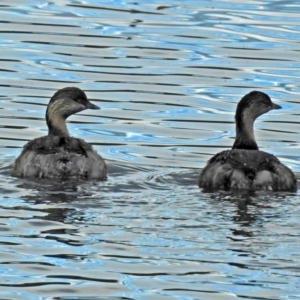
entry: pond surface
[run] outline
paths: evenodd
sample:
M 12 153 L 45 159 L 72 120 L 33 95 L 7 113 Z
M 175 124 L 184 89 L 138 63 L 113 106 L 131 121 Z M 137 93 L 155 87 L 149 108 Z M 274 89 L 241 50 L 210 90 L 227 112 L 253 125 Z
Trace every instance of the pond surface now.
M 196 185 L 198 173 L 212 155 L 231 146 L 235 136 L 234 119 L 235 106 L 242 96 L 252 90 L 262 90 L 284 109 L 271 112 L 259 118 L 255 124 L 256 139 L 261 149 L 276 155 L 299 175 L 300 167 L 300 118 L 299 80 L 300 68 L 300 5 L 297 1 L 259 0 L 203 1 L 145 0 L 129 1 L 107 0 L 72 1 L 68 0 L 47 1 L 2 0 L 0 6 L 0 59 L 1 63 L 0 104 L 0 187 L 1 191 L 0 244 L 0 299 L 141 299 L 145 300 L 190 299 L 220 300 L 243 299 L 300 299 L 300 256 L 299 252 L 300 224 L 300 206 L 299 193 L 203 193 Z M 60 182 L 24 180 L 10 177 L 10 169 L 14 160 L 28 140 L 48 133 L 44 117 L 47 103 L 54 92 L 65 86 L 77 86 L 84 90 L 93 103 L 102 107 L 100 111 L 88 110 L 71 117 L 67 125 L 71 134 L 89 141 L 108 162 L 109 176 L 105 182 Z

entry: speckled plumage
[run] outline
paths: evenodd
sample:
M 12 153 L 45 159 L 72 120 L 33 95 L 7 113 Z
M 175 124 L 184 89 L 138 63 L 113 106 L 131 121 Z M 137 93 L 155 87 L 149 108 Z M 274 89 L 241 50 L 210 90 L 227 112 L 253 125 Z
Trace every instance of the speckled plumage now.
M 275 191 L 282 190 L 295 190 L 297 186 L 297 182 L 293 172 L 279 161 L 274 155 L 258 150 L 252 150 L 234 149 L 221 152 L 212 157 L 208 162 L 206 167 L 204 168 L 199 177 L 199 186 L 206 189 L 238 189 L 261 190 L 271 190 Z
M 106 166 L 104 161 L 93 148 L 92 146 L 81 139 L 71 137 L 57 136 L 44 136 L 31 141 L 25 145 L 23 151 L 15 162 L 15 166 L 12 173 L 13 176 L 20 177 L 51 178 L 81 178 L 85 179 L 90 178 L 105 178 L 106 174 Z

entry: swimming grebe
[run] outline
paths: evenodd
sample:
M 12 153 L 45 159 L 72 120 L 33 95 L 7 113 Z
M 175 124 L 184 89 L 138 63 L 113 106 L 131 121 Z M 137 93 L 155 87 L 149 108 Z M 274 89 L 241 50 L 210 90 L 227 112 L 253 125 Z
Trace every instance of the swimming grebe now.
M 218 189 L 231 189 L 270 190 L 278 191 L 281 190 L 296 190 L 297 186 L 296 178 L 293 172 L 279 161 L 275 156 L 259 150 L 254 136 L 253 125 L 256 118 L 265 113 L 273 109 L 279 109 L 282 107 L 273 103 L 268 95 L 257 91 L 253 91 L 243 97 L 238 104 L 235 117 L 236 125 L 236 137 L 232 149 L 218 153 L 209 160 L 206 166 L 200 174 L 198 183 L 200 187 L 207 190 Z
M 32 140 L 25 145 L 21 154 L 15 161 L 12 172 L 12 176 L 18 177 L 37 178 L 89 178 L 102 179 L 106 178 L 107 168 L 103 158 L 94 150 L 92 146 L 83 140 L 78 138 L 70 137 L 66 124 L 66 119 L 71 115 L 86 109 L 101 109 L 89 101 L 86 95 L 81 89 L 74 87 L 67 87 L 57 91 L 50 100 L 46 112 L 46 120 L 48 127 L 48 135 Z

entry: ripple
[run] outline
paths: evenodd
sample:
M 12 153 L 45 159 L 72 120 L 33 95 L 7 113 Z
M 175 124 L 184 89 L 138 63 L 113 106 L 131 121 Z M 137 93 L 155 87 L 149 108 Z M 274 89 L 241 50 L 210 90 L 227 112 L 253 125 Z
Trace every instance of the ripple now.
M 1 262 L 0 297 L 4 299 L 46 298 L 61 299 L 228 299 L 298 299 L 299 206 L 298 193 L 232 192 L 203 193 L 197 186 L 199 170 L 213 154 L 231 147 L 235 135 L 234 114 L 236 104 L 243 95 L 254 89 L 268 93 L 284 109 L 260 117 L 255 124 L 255 132 L 260 148 L 275 155 L 296 171 L 300 170 L 298 126 L 299 21 L 298 4 L 291 1 L 184 1 L 168 1 L 162 4 L 156 1 L 69 1 L 63 2 L 42 2 L 34 4 L 4 1 L 1 5 L 1 57 L 0 112 L 1 141 L 0 192 L 1 203 L 0 232 Z M 27 141 L 48 133 L 44 117 L 47 103 L 55 91 L 66 86 L 77 86 L 86 91 L 88 97 L 101 107 L 101 111 L 86 111 L 73 116 L 67 122 L 72 135 L 83 138 L 92 144 L 107 160 L 109 172 L 108 181 L 89 181 L 34 180 L 11 178 L 10 173 L 13 161 Z

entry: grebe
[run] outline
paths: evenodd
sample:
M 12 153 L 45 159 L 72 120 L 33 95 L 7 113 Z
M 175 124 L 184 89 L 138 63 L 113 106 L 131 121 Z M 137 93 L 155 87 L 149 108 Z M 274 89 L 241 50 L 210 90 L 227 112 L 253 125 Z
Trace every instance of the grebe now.
M 198 184 L 203 190 L 226 189 L 273 190 L 273 191 L 288 190 L 297 190 L 297 181 L 293 172 L 283 164 L 273 155 L 259 150 L 254 135 L 253 125 L 256 118 L 272 109 L 280 109 L 282 107 L 272 102 L 270 98 L 267 94 L 257 91 L 252 91 L 241 99 L 237 106 L 235 118 L 236 124 L 236 134 L 235 141 L 231 150 L 224 151 L 217 154 L 212 157 L 200 174 Z
M 35 178 L 83 178 L 87 179 L 91 178 L 98 179 L 106 179 L 107 169 L 105 162 L 101 156 L 94 150 L 92 146 L 81 139 L 70 136 L 66 125 L 66 119 L 71 115 L 86 109 L 101 109 L 88 100 L 86 95 L 81 89 L 74 87 L 67 87 L 57 91 L 50 100 L 46 112 L 46 120 L 48 128 L 48 135 L 40 137 L 28 142 L 24 147 L 22 152 L 13 165 L 12 176 L 18 177 Z

